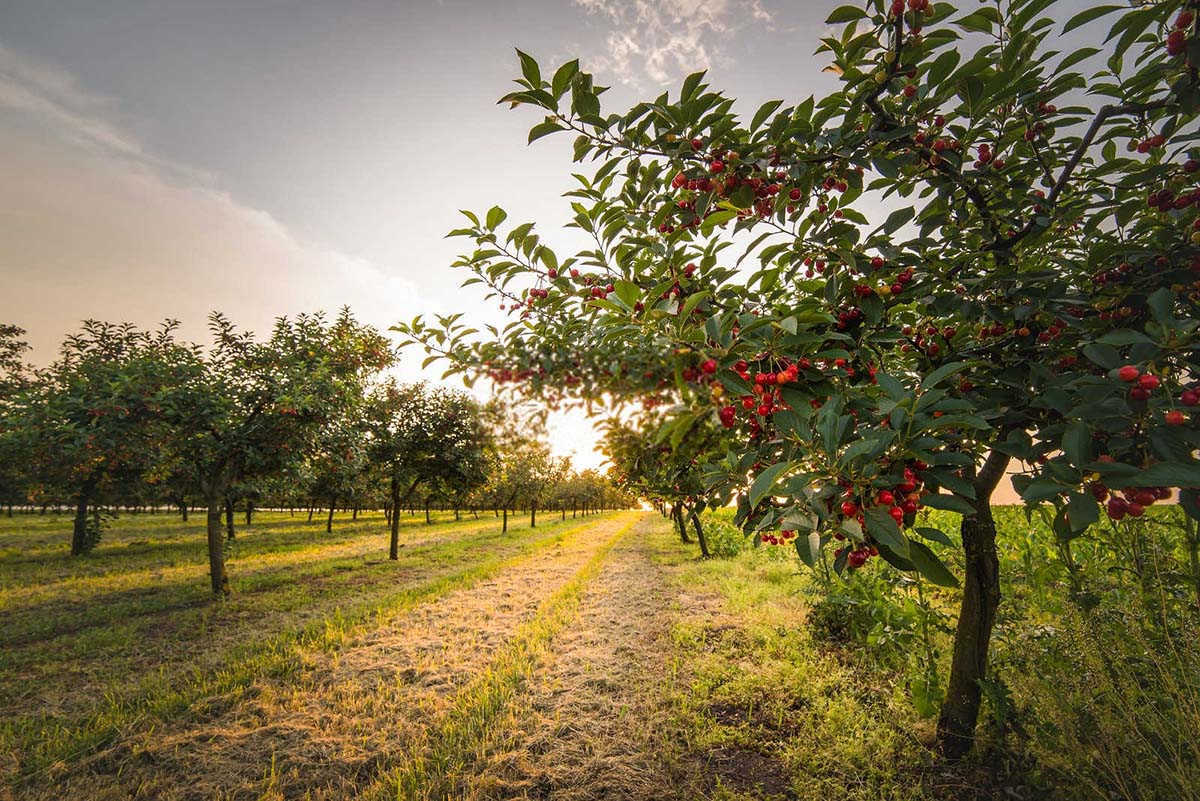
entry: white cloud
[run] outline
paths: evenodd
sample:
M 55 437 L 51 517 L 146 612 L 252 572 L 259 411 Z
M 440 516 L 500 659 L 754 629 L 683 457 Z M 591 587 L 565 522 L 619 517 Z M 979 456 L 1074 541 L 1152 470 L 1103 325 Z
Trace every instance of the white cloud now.
M 662 85 L 692 72 L 729 62 L 723 44 L 735 32 L 748 25 L 769 25 L 773 19 L 760 0 L 572 0 L 588 14 L 605 19 L 612 27 L 606 38 L 607 53 L 598 62 L 599 69 L 614 73 L 621 81 L 639 87 L 648 79 L 652 83 Z
M 34 63 L 0 44 L 0 118 L 0 240 L 0 319 L 27 327 L 39 362 L 51 358 L 58 342 L 85 317 L 129 321 L 148 326 L 168 317 L 182 319 L 186 336 L 203 342 L 207 313 L 218 308 L 246 327 L 263 332 L 277 315 L 351 306 L 360 319 L 383 328 L 423 310 L 415 285 L 367 261 L 305 241 L 268 213 L 248 206 L 216 188 L 196 170 L 158 159 L 115 121 L 115 103 L 83 91 L 69 74 Z

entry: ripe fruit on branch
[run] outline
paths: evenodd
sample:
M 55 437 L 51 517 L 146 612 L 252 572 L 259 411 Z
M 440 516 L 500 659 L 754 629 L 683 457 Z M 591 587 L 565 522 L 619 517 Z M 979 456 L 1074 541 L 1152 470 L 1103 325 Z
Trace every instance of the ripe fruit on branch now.
M 1135 365 L 1125 365 L 1118 370 L 1118 377 L 1121 381 L 1128 382 L 1133 382 L 1139 379 L 1140 371 Z
M 1173 426 L 1180 426 L 1186 424 L 1186 417 L 1182 411 L 1178 410 L 1171 410 L 1167 412 L 1166 411 L 1164 419 L 1167 424 Z

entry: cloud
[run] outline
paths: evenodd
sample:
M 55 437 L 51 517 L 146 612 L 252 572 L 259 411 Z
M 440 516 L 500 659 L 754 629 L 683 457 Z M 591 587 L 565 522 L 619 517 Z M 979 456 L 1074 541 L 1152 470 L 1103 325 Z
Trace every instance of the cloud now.
M 606 38 L 607 53 L 598 62 L 599 69 L 613 73 L 623 82 L 639 88 L 647 80 L 654 84 L 666 84 L 686 74 L 729 62 L 723 43 L 746 25 L 768 25 L 773 18 L 758 0 L 572 0 L 588 14 L 606 20 L 612 26 Z
M 359 319 L 382 328 L 424 310 L 414 284 L 367 261 L 302 239 L 267 212 L 247 206 L 214 186 L 199 171 L 158 158 L 115 121 L 115 103 L 83 91 L 69 74 L 27 60 L 0 45 L 0 111 L 0 147 L 6 155 L 0 162 L 0 284 L 0 319 L 28 329 L 37 362 L 51 359 L 63 337 L 88 317 L 152 326 L 166 317 L 181 319 L 185 337 L 204 342 L 206 317 L 211 310 L 222 310 L 238 323 L 262 334 L 277 315 L 352 306 Z

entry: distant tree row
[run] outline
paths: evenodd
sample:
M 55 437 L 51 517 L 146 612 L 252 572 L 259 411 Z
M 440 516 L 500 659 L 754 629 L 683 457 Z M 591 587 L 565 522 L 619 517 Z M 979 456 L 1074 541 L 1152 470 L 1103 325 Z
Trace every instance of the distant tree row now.
M 320 314 L 278 319 L 269 337 L 260 341 L 215 312 L 210 319 L 211 343 L 206 347 L 177 340 L 174 320 L 152 331 L 90 320 L 64 342 L 58 359 L 44 369 L 27 365 L 23 329 L 0 324 L 0 504 L 45 509 L 66 506 L 74 510 L 70 551 L 84 555 L 99 543 L 106 517 L 121 507 L 176 507 L 185 519 L 193 506 L 205 510 L 212 590 L 228 593 L 223 541 L 234 536 L 234 509 L 242 507 L 248 523 L 255 507 L 328 509 L 327 530 L 332 528 L 334 509 L 384 509 L 389 522 L 391 558 L 397 558 L 400 510 L 439 506 L 502 513 L 505 531 L 510 510 L 528 509 L 534 526 L 538 509 L 580 512 L 629 505 L 630 500 L 595 472 L 573 473 L 568 462 L 551 457 L 542 427 L 518 419 L 513 410 L 496 404 L 482 405 L 465 393 L 419 383 L 404 385 L 381 376 L 397 357 L 386 336 L 361 323 L 346 308 L 331 321 Z

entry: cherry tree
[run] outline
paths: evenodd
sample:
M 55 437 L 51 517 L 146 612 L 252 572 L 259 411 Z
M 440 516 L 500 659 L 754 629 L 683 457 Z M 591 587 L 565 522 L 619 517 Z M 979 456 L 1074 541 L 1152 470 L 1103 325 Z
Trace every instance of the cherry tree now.
M 534 58 L 519 52 L 522 75 L 504 101 L 543 112 L 528 140 L 563 132 L 574 136 L 574 160 L 599 162 L 569 193 L 575 228 L 590 244 L 568 259 L 551 251 L 529 223 L 507 227 L 499 206 L 454 232 L 475 245 L 455 265 L 503 303 L 513 319 L 484 338 L 456 317 L 408 322 L 400 329 L 458 372 L 512 386 L 530 397 L 652 403 L 670 410 L 660 435 L 670 439 L 707 416 L 728 431 L 722 451 L 701 467 L 713 498 L 738 497 L 738 519 L 750 532 L 786 532 L 806 563 L 833 546 L 837 572 L 852 571 L 875 557 L 939 583 L 958 584 L 936 553 L 953 540 L 918 520 L 926 507 L 960 511 L 964 575 L 951 671 L 938 725 L 940 748 L 953 759 L 970 749 L 1000 594 L 991 495 L 1014 458 L 1028 466 L 1015 482 L 1028 504 L 1053 503 L 1055 532 L 1066 541 L 1083 535 L 1100 514 L 1137 517 L 1172 488 L 1200 486 L 1195 421 L 1198 244 L 1197 30 L 1193 0 L 1089 8 L 1065 21 L 1049 0 L 1000 0 L 962 12 L 947 2 L 875 0 L 834 10 L 818 47 L 841 82 L 836 92 L 795 102 L 770 101 L 745 118 L 697 72 L 680 87 L 615 114 L 601 110 L 602 87 L 573 60 L 544 75 Z M 1081 28 L 1105 34 L 1100 45 L 1057 50 L 1058 35 Z

